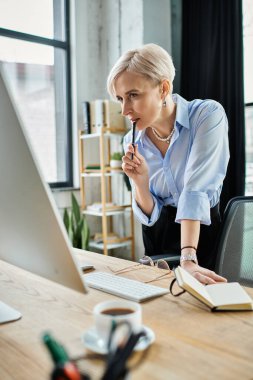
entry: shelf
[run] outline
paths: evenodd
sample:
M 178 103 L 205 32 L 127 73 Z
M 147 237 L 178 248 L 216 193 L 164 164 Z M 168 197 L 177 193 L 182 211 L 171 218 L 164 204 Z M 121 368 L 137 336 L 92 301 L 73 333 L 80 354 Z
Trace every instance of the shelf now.
M 81 177 L 87 177 L 85 178 L 92 177 L 101 177 L 102 175 L 102 173 L 100 172 L 94 172 L 92 173 L 83 173 L 82 172 Z M 106 177 L 111 177 L 119 174 L 123 174 L 119 172 L 111 173 L 105 172 L 103 175 Z
M 129 211 L 131 210 L 130 205 L 128 205 L 123 207 L 121 206 L 120 205 L 119 209 L 109 209 L 105 211 L 106 216 L 120 215 L 126 213 L 124 212 Z M 104 215 L 102 211 L 88 210 L 82 210 L 82 213 L 86 215 L 101 216 L 101 217 Z
M 109 167 L 111 166 L 106 166 L 104 169 L 105 172 L 112 172 L 110 171 L 117 172 L 122 172 L 123 174 L 123 171 L 121 167 L 115 168 Z M 85 169 L 84 168 L 83 173 L 102 173 L 102 170 L 100 169 Z
M 103 134 L 103 136 L 107 137 L 111 137 L 112 135 L 117 136 L 117 135 L 122 136 L 122 134 L 126 134 L 128 131 L 128 129 L 124 129 L 108 128 L 104 127 L 101 131 L 102 133 L 96 133 L 86 134 L 81 131 L 80 132 L 80 138 L 82 139 L 86 139 L 97 138 L 101 136 Z
M 101 177 L 102 175 L 107 176 L 112 176 L 118 174 L 122 174 L 124 173 L 122 169 L 123 168 L 112 168 L 108 166 L 104 168 L 104 172 L 100 169 L 85 169 L 81 172 L 81 176 L 84 177 Z
M 120 203 L 120 200 L 115 202 L 120 204 L 114 204 L 113 192 L 118 193 L 117 183 L 115 183 L 115 179 L 122 179 L 122 184 L 124 187 L 123 177 L 124 173 L 121 167 L 113 168 L 109 164 L 112 153 L 115 149 L 115 145 L 120 143 L 120 137 L 128 132 L 128 129 L 110 128 L 103 127 L 98 133 L 91 134 L 87 134 L 79 130 L 79 147 L 80 169 L 80 175 L 81 179 L 80 183 L 81 203 L 82 214 L 101 218 L 101 240 L 91 240 L 89 244 L 91 250 L 95 248 L 102 251 L 107 256 L 109 250 L 117 248 L 130 246 L 131 256 L 132 260 L 135 261 L 134 242 L 134 235 L 133 214 L 131 202 L 126 205 Z M 92 199 L 88 204 L 86 198 L 86 184 L 93 178 L 97 178 L 100 183 L 100 194 L 95 196 L 96 200 Z M 88 148 L 92 149 L 90 139 L 98 138 L 96 142 L 99 146 L 99 155 L 94 163 L 89 162 L 89 153 Z M 124 228 L 125 221 L 130 227 L 129 231 L 130 237 L 117 237 L 118 227 Z M 100 204 L 100 206 L 104 205 L 104 209 L 98 205 L 98 207 L 90 210 L 89 207 L 91 202 Z M 117 220 L 112 216 L 123 215 Z M 114 234 L 115 238 L 111 238 Z M 114 223 L 119 223 L 119 226 Z
M 131 246 L 131 241 L 129 240 L 127 241 L 116 243 L 107 244 L 107 249 L 109 250 L 118 248 L 122 247 Z M 99 250 L 104 250 L 104 244 L 102 243 L 97 243 L 93 241 L 90 241 L 89 243 L 89 247 L 92 248 L 101 249 Z

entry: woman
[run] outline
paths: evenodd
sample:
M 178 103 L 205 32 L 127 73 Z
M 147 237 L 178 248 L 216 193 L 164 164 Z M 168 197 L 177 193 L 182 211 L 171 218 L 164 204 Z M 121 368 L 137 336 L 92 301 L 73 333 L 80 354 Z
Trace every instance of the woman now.
M 132 133 L 128 133 L 124 139 L 125 154 L 122 167 L 131 181 L 133 192 L 133 211 L 142 224 L 145 253 L 149 255 L 181 251 L 180 264 L 197 279 L 205 285 L 227 280 L 213 272 L 216 257 L 214 247 L 217 234 L 220 223 L 219 200 L 229 158 L 228 137 L 228 124 L 224 110 L 220 104 L 212 100 L 194 100 L 189 102 L 176 94 L 172 94 L 175 69 L 170 55 L 162 48 L 154 44 L 147 44 L 140 48 L 126 52 L 116 63 L 109 74 L 107 85 L 109 93 L 121 103 L 123 115 L 129 118 L 132 123 L 136 122 L 137 132 L 134 148 L 131 143 Z

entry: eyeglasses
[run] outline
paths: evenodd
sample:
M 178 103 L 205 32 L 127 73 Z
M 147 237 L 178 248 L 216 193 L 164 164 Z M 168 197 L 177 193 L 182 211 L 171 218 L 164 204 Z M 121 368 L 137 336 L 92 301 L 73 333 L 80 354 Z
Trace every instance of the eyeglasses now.
M 160 269 L 163 269 L 171 271 L 168 263 L 163 259 L 158 259 L 155 263 L 151 258 L 151 257 L 145 255 L 142 259 L 139 260 L 139 264 L 140 262 L 141 264 L 154 267 L 155 266 Z
M 154 262 L 150 257 L 145 255 L 142 259 L 139 260 L 139 263 L 132 264 L 129 266 L 119 269 L 115 269 L 109 266 L 107 266 L 110 271 L 114 273 L 116 275 L 122 274 L 136 270 L 147 269 L 149 268 L 147 267 L 151 267 L 164 270 L 167 272 L 162 274 L 158 276 L 149 280 L 143 281 L 143 282 L 147 283 L 159 280 L 160 279 L 171 274 L 171 270 L 168 264 L 165 260 L 161 259 L 157 260 L 157 262 Z

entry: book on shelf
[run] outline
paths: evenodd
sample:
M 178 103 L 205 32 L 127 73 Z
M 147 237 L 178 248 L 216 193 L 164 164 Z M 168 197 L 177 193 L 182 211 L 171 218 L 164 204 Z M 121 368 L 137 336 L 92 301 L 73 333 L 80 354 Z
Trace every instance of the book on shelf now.
M 100 164 L 90 164 L 86 166 L 85 169 L 86 170 L 101 170 L 101 168 Z
M 87 210 L 91 211 L 95 211 L 100 212 L 102 211 L 102 203 L 96 202 L 92 204 L 87 206 Z M 107 210 L 108 209 L 115 207 L 115 204 L 112 202 L 107 202 L 105 205 Z
M 106 240 L 109 245 L 111 241 L 113 243 L 114 243 L 116 239 L 116 242 L 119 238 L 119 236 L 115 233 L 108 233 L 106 237 Z M 104 243 L 103 238 L 103 234 L 101 233 L 95 233 L 94 238 L 94 242 L 99 244 L 100 243 Z
M 87 101 L 82 101 L 83 123 L 83 129 L 85 134 L 94 133 L 101 133 L 101 130 L 103 127 L 121 131 L 126 129 L 126 122 L 124 116 L 122 116 L 121 106 L 119 102 L 109 100 L 97 99 L 89 102 Z
M 208 285 L 203 285 L 190 274 L 185 270 L 179 266 L 175 270 L 175 274 L 178 285 L 183 289 L 212 309 L 213 311 L 218 310 L 224 311 L 227 310 L 253 310 L 253 301 L 242 286 L 237 282 L 225 283 L 219 283 Z
M 95 100 L 90 102 L 90 119 L 91 129 L 91 133 L 101 133 L 101 129 L 103 128 L 104 124 L 104 104 L 103 106 L 104 101 L 101 99 L 97 99 Z
M 91 132 L 90 115 L 90 103 L 88 101 L 84 101 L 82 102 L 82 106 L 83 124 L 83 130 L 85 134 L 90 134 Z
M 104 126 L 107 128 L 123 130 L 127 129 L 126 128 L 125 119 L 123 115 L 122 114 L 121 106 L 119 102 L 117 102 L 109 100 L 104 100 Z

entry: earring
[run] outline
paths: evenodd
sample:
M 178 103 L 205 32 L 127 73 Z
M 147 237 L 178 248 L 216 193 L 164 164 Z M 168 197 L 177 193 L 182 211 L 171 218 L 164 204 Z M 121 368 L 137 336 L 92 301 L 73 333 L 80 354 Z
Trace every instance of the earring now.
M 165 106 L 166 108 L 167 102 L 166 104 L 166 100 L 165 98 L 162 104 L 164 108 Z

